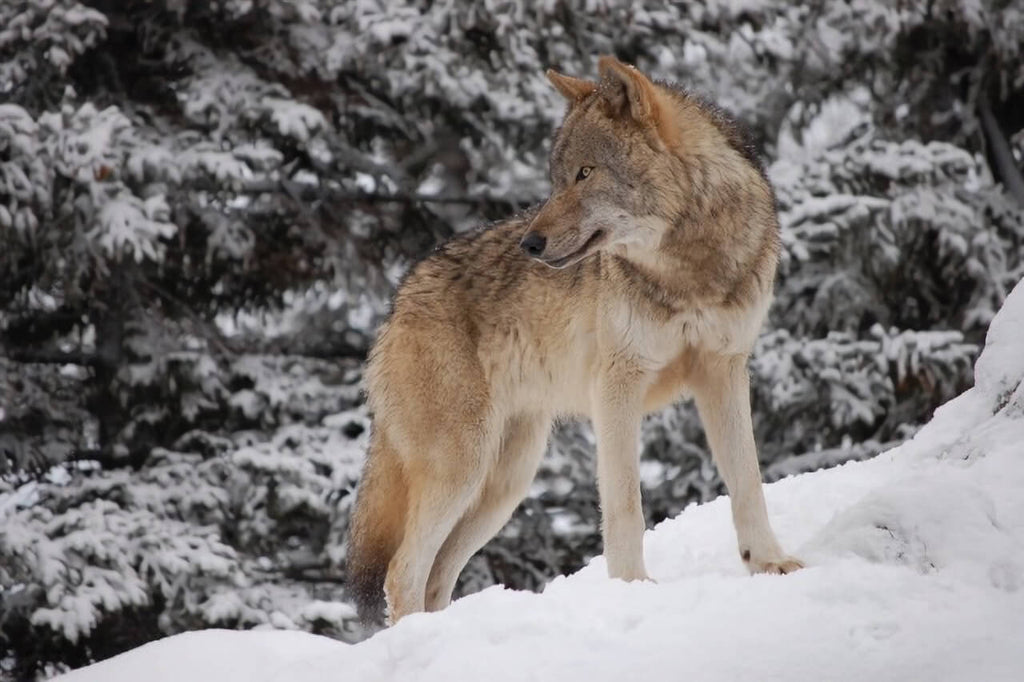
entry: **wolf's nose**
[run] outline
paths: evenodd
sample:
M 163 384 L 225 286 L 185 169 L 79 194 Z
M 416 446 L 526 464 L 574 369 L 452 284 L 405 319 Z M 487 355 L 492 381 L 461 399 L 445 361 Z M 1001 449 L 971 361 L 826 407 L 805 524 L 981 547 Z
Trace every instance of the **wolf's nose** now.
M 525 235 L 520 244 L 522 250 L 531 257 L 539 257 L 543 252 L 546 246 L 546 237 L 536 232 L 530 232 Z

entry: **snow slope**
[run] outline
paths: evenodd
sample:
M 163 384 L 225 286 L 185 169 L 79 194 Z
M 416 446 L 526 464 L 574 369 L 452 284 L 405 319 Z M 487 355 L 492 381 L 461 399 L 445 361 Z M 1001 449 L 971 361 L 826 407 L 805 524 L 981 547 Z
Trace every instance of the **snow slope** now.
M 810 565 L 790 576 L 746 576 L 738 557 L 726 498 L 691 508 L 647 534 L 647 565 L 657 584 L 608 581 L 601 558 L 574 576 L 554 580 L 541 595 L 493 588 L 461 600 L 440 614 L 412 616 L 361 644 L 349 645 L 302 633 L 205 631 L 171 637 L 64 676 L 67 682 L 189 681 L 194 682 L 384 680 L 630 680 L 639 678 L 717 680 L 1023 680 L 1024 666 L 1024 282 L 1016 287 L 989 331 L 986 348 L 975 369 L 977 386 L 937 411 L 932 422 L 907 443 L 872 460 L 779 481 L 766 488 L 770 512 L 781 541 Z

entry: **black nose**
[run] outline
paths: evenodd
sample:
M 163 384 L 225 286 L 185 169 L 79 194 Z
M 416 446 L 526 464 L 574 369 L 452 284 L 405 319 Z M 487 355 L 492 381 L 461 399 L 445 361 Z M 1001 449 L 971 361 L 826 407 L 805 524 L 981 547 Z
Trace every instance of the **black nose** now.
M 546 237 L 536 232 L 528 232 L 521 241 L 520 246 L 525 253 L 532 257 L 539 257 L 543 252 L 546 246 Z

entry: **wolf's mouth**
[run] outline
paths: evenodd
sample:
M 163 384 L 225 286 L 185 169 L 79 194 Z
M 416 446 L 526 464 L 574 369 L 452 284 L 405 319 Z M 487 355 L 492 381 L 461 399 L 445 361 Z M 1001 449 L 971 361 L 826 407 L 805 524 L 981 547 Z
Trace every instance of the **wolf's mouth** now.
M 549 260 L 545 259 L 542 261 L 547 265 L 556 269 L 561 269 L 582 259 L 604 238 L 605 234 L 604 230 L 598 229 L 593 233 L 579 249 L 566 256 L 556 259 Z

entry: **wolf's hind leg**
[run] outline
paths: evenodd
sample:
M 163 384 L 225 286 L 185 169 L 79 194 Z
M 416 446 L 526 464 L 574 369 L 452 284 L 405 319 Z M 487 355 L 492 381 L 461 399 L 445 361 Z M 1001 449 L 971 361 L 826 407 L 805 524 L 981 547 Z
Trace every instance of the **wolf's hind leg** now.
M 431 612 L 447 607 L 458 577 L 468 560 L 501 529 L 528 491 L 544 452 L 550 428 L 550 418 L 540 414 L 520 414 L 509 419 L 505 426 L 497 459 L 490 470 L 479 497 L 460 519 L 443 544 L 434 561 L 427 585 L 426 598 L 426 609 Z
M 414 471 L 409 471 L 409 503 L 402 542 L 389 564 L 385 585 L 389 625 L 393 624 L 407 614 L 424 610 L 427 581 L 437 553 L 455 525 L 479 495 L 485 479 L 487 461 L 496 456 L 497 440 L 494 435 L 483 433 L 470 438 L 454 438 L 446 443 L 436 442 L 423 458 L 413 461 Z
M 709 356 L 694 375 L 692 385 L 698 409 L 716 465 L 728 489 L 741 557 L 752 573 L 788 573 L 803 567 L 802 562 L 785 554 L 779 544 L 769 523 L 754 439 L 750 407 L 750 392 L 746 356 Z

